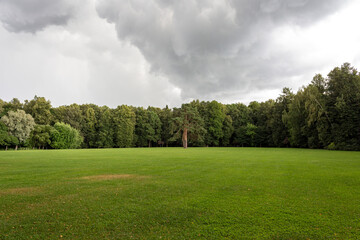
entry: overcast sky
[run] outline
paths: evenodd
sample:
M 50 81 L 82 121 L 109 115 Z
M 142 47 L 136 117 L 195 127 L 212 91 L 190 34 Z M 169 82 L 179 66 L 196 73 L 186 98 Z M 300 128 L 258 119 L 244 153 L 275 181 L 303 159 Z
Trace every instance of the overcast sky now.
M 56 106 L 77 103 L 92 103 L 113 107 L 123 104 L 138 106 L 154 106 L 163 107 L 167 104 L 173 107 L 192 99 L 215 100 L 225 103 L 259 101 L 277 97 L 283 87 L 289 87 L 296 91 L 302 86 L 308 84 L 316 73 L 326 74 L 333 68 L 349 61 L 355 68 L 360 68 L 360 13 L 360 1 L 356 0 L 159 0 L 56 0 L 0 0 L 0 98 L 7 101 L 15 97 L 21 100 L 32 99 L 34 95 L 47 97 Z

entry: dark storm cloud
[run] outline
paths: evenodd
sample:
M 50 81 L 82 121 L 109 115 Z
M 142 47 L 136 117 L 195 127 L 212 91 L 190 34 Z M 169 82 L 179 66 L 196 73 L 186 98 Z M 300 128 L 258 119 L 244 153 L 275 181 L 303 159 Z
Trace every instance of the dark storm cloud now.
M 0 20 L 4 25 L 6 29 L 12 32 L 29 32 L 34 33 L 37 31 L 41 30 L 50 25 L 62 25 L 66 24 L 73 15 L 75 8 L 75 1 L 65 0 L 55 0 L 57 1 L 49 0 L 0 0 Z
M 304 0 L 209 0 L 166 1 L 162 0 L 98 0 L 97 5 L 97 11 L 100 16 L 115 24 L 117 32 L 119 38 L 130 42 L 138 48 L 150 64 L 153 71 L 165 74 L 171 82 L 182 89 L 183 97 L 200 97 L 230 91 L 244 92 L 256 89 L 276 88 L 284 86 L 284 79 L 300 75 L 308 66 L 297 66 L 296 57 L 282 49 L 273 49 L 272 40 L 273 31 L 283 26 L 293 26 L 304 28 L 333 13 L 342 6 L 346 5 L 347 1 L 332 0 L 320 0 L 314 1 Z

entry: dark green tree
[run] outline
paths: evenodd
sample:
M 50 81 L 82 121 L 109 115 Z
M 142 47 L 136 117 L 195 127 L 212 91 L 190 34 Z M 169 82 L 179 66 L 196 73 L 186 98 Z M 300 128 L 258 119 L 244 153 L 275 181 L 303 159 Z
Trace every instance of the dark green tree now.
M 172 130 L 173 136 L 170 140 L 175 141 L 181 139 L 184 148 L 188 148 L 189 143 L 194 142 L 203 142 L 204 135 L 206 131 L 204 127 L 204 122 L 199 113 L 196 107 L 195 107 L 190 104 L 182 104 L 181 108 L 174 108 L 174 116 L 172 126 Z
M 114 143 L 114 127 L 112 113 L 111 109 L 106 106 L 104 106 L 100 108 L 99 113 L 98 129 L 97 134 L 98 134 L 96 143 L 97 147 L 104 148 L 111 148 L 115 146 Z
M 5 147 L 5 151 L 6 149 L 7 151 L 8 147 L 15 146 L 19 145 L 19 142 L 17 138 L 8 134 L 8 129 L 5 124 L 1 121 L 0 122 L 0 147 Z
M 13 98 L 10 102 L 3 102 L 2 107 L 2 112 L 0 112 L 0 117 L 4 116 L 5 115 L 10 111 L 16 112 L 18 110 L 22 110 L 23 108 L 23 104 L 17 98 Z
M 233 122 L 232 124 L 234 128 L 234 132 L 232 137 L 231 140 L 231 144 L 234 146 L 244 146 L 248 145 L 247 141 L 246 140 L 246 128 L 247 124 L 252 122 L 250 109 L 245 105 L 240 103 L 238 103 L 234 104 L 226 105 L 226 110 L 228 114 L 231 118 Z
M 207 104 L 205 109 L 206 113 L 205 128 L 207 132 L 205 136 L 205 144 L 209 146 L 219 146 L 220 142 L 220 139 L 222 139 L 224 135 L 223 129 L 223 125 L 225 117 L 225 115 L 224 108 L 222 104 L 217 102 L 218 101 L 212 101 Z
M 136 119 L 135 114 L 132 108 L 128 106 L 124 105 L 120 106 L 118 106 L 113 112 L 114 134 L 114 142 L 116 147 L 124 148 L 127 147 L 132 147 L 133 145 L 135 127 Z
M 97 137 L 98 133 L 97 132 L 98 122 L 97 118 L 96 113 L 93 107 L 86 105 L 87 106 L 83 106 L 83 121 L 82 128 L 81 132 L 84 138 L 84 143 L 85 147 L 92 148 L 98 147 L 97 146 Z
M 72 104 L 69 106 L 61 106 L 56 108 L 52 108 L 53 121 L 54 123 L 58 122 L 62 122 L 66 123 L 79 130 L 81 130 L 81 126 L 83 125 L 83 114 L 81 109 L 79 105 L 77 104 Z
M 30 144 L 32 147 L 36 147 L 40 149 L 42 148 L 42 149 L 50 147 L 51 143 L 51 132 L 55 129 L 49 125 L 36 125 L 33 131 L 31 132 L 29 142 L 30 140 Z
M 29 101 L 26 100 L 24 105 L 24 109 L 26 113 L 31 114 L 34 119 L 36 124 L 45 125 L 50 124 L 52 120 L 52 115 L 50 111 L 51 107 L 52 107 L 50 101 L 48 101 L 43 97 L 39 97 L 35 96 L 33 100 Z
M 348 63 L 346 63 L 339 67 L 334 68 L 328 75 L 326 91 L 327 99 L 327 108 L 329 112 L 329 117 L 331 124 L 331 129 L 332 141 L 335 145 L 337 149 L 348 150 L 360 150 L 360 76 L 356 69 Z
M 290 141 L 289 140 L 290 134 L 286 125 L 286 121 L 287 120 L 283 119 L 283 115 L 287 113 L 289 110 L 289 104 L 290 104 L 292 100 L 294 95 L 289 88 L 284 88 L 282 93 L 277 99 L 274 106 L 272 113 L 271 120 L 271 124 L 272 140 L 275 146 L 278 147 L 285 147 L 290 145 Z
M 221 139 L 220 140 L 220 144 L 225 147 L 230 145 L 231 143 L 231 138 L 233 134 L 234 130 L 233 123 L 232 119 L 230 115 L 226 115 L 223 122 L 223 130 L 222 128 L 223 135 Z
M 172 111 L 166 104 L 166 107 L 159 113 L 159 117 L 161 121 L 161 127 L 162 125 L 161 134 L 161 142 L 167 146 L 168 146 L 170 140 L 172 136 L 171 130 L 172 118 Z

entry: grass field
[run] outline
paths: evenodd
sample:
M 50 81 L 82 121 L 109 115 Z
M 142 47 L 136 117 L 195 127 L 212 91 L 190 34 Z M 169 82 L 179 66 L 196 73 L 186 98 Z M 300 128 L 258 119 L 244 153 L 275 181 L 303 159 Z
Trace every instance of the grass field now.
M 185 150 L 180 148 L 132 149 L 21 151 L 0 151 L 0 239 L 184 239 L 360 239 L 360 152 L 347 152 L 319 150 L 235 148 L 192 148 Z

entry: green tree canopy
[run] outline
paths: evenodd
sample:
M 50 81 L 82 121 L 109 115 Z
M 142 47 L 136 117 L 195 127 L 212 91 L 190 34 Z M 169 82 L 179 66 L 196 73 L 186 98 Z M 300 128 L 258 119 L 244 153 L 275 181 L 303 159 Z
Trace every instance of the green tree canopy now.
M 52 115 L 50 111 L 51 107 L 51 103 L 43 97 L 39 97 L 35 96 L 33 100 L 29 101 L 26 100 L 24 106 L 24 110 L 34 118 L 36 124 L 44 125 L 49 124 L 50 124 L 52 119 Z
M 65 123 L 56 123 L 53 128 L 51 132 L 51 147 L 55 148 L 56 149 L 73 149 L 78 148 L 80 147 L 83 140 L 78 130 Z
M 120 106 L 118 106 L 113 112 L 114 134 L 114 138 L 115 146 L 120 148 L 131 147 L 133 144 L 135 125 L 135 114 L 132 108 L 128 106 L 124 105 Z
M 0 122 L 0 146 L 6 148 L 6 150 L 11 146 L 15 146 L 19 144 L 19 142 L 17 138 L 8 134 L 8 129 L 5 124 L 1 121 Z
M 196 107 L 189 104 L 182 104 L 181 108 L 174 108 L 174 115 L 172 127 L 173 136 L 171 140 L 176 140 L 181 138 L 183 147 L 187 149 L 189 141 L 203 141 L 204 135 L 206 131 L 204 127 L 204 121 L 201 117 Z
M 33 131 L 31 132 L 30 137 L 30 145 L 34 147 L 42 148 L 46 148 L 50 147 L 51 143 L 51 134 L 54 130 L 54 128 L 48 125 L 36 125 Z
M 26 114 L 25 111 L 21 110 L 17 110 L 16 112 L 12 111 L 9 111 L 6 115 L 1 118 L 1 121 L 7 126 L 9 134 L 15 137 L 19 140 L 19 143 L 24 144 L 25 142 L 30 136 L 31 131 L 34 129 L 35 124 L 34 120 L 30 114 Z M 17 150 L 17 145 L 16 148 Z

